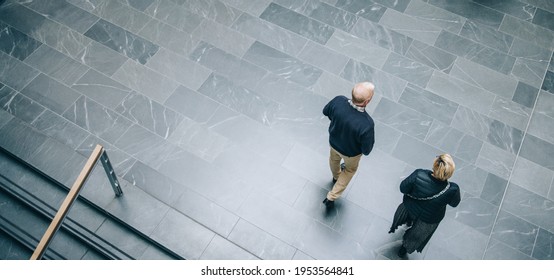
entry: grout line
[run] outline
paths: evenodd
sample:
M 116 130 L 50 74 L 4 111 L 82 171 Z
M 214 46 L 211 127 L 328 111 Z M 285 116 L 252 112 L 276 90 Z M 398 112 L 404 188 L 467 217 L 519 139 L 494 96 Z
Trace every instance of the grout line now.
M 532 110 L 529 116 L 529 119 L 526 126 L 521 142 L 521 144 L 516 154 L 516 158 L 512 166 L 511 172 L 506 184 L 506 188 L 504 192 L 494 220 L 492 225 L 493 225 L 490 233 L 488 239 L 483 255 L 482 259 L 484 259 L 490 244 L 495 227 L 498 220 L 498 217 L 502 209 L 503 204 L 511 182 L 515 167 L 518 162 L 523 145 L 526 137 L 536 108 L 538 103 L 539 98 L 541 94 L 541 90 L 540 89 L 536 99 Z M 544 77 L 543 80 L 544 82 Z

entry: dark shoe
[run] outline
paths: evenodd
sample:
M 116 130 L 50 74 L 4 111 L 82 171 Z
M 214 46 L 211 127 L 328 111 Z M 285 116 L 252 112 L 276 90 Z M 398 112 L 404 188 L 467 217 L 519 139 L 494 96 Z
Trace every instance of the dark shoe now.
M 407 253 L 407 249 L 403 246 L 401 246 L 397 253 L 398 257 L 402 258 L 406 257 Z
M 329 209 L 334 207 L 334 201 L 328 200 L 326 197 L 323 201 L 323 204 L 325 204 L 326 208 Z

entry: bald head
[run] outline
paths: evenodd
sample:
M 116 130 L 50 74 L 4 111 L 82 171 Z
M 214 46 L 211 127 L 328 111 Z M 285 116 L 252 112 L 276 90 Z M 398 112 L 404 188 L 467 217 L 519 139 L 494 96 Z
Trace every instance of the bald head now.
M 361 106 L 365 106 L 369 103 L 373 96 L 375 87 L 373 83 L 367 82 L 360 82 L 362 83 L 357 83 L 354 87 L 352 91 L 352 102 L 357 105 Z

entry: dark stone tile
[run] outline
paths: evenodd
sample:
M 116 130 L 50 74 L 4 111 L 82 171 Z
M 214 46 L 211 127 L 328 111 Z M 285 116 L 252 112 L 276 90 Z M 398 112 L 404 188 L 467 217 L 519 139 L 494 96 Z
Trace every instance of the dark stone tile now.
M 25 59 L 25 63 L 30 65 L 51 77 L 63 82 L 66 86 L 72 86 L 74 82 L 78 80 L 90 68 L 57 51 L 45 45 L 41 45 L 35 52 Z
M 163 229 L 162 225 L 172 211 L 169 206 L 152 197 L 140 189 L 133 186 L 128 186 L 123 189 L 124 195 L 113 200 L 106 208 L 108 211 L 116 217 L 122 220 L 146 235 L 155 238 L 157 232 Z M 142 209 L 148 209 L 148 211 L 140 210 Z
M 110 22 L 124 29 L 136 34 L 152 19 L 143 13 L 132 8 L 121 1 L 101 1 L 94 4 L 91 12 L 102 19 Z
M 363 18 L 370 20 L 374 22 L 379 22 L 380 19 L 385 12 L 387 8 L 382 5 L 377 3 L 377 1 L 350 0 L 340 0 L 334 5 L 337 7 L 345 10 Z
M 237 209 L 242 205 L 246 198 L 246 194 L 252 190 L 252 186 L 240 181 L 240 178 L 226 169 L 223 169 L 192 154 L 181 149 L 176 150 L 160 151 L 160 148 L 155 148 L 158 150 L 157 154 L 151 154 L 155 161 L 151 160 L 150 166 L 155 168 L 162 174 L 181 184 L 185 184 L 191 189 L 222 207 L 231 211 L 236 214 Z M 235 191 L 239 188 L 241 192 Z M 218 176 L 213 176 L 213 174 L 218 174 Z M 166 147 L 171 145 L 164 144 Z
M 174 111 L 150 99 L 143 95 L 135 93 L 131 93 L 114 110 L 132 121 L 137 123 L 154 132 L 160 136 L 166 139 L 170 136 L 182 120 L 182 116 Z
M 130 170 L 137 160 L 121 150 L 115 147 L 111 144 L 93 135 L 89 135 L 89 136 L 75 151 L 79 153 L 84 156 L 89 156 L 97 145 L 101 145 L 104 149 L 114 169 L 117 176 L 123 178 L 129 170 Z
M 465 196 L 456 208 L 447 208 L 448 216 L 477 230 L 486 235 L 490 234 L 493 228 L 498 211 L 498 207 L 483 200 L 481 198 L 469 196 Z
M 201 123 L 205 123 L 215 112 L 219 105 L 216 101 L 202 94 L 180 85 L 167 99 L 164 105 L 187 117 L 194 121 Z
M 448 74 L 456 59 L 456 56 L 442 50 L 433 46 L 421 42 L 417 41 L 413 41 L 405 55 L 406 57 L 419 62 L 436 69 L 444 72 Z
M 513 17 L 509 16 L 505 16 L 499 29 L 499 31 L 518 37 L 534 45 L 549 49 L 551 50 L 554 49 L 554 33 L 550 30 L 545 28 L 523 20 Z
M 146 250 L 149 245 L 144 239 L 138 236 L 132 231 L 111 220 L 108 219 L 101 225 L 95 233 L 100 237 L 110 243 L 115 245 L 119 249 L 121 250 L 135 259 L 139 259 L 143 254 Z
M 26 161 L 49 176 L 67 186 L 73 185 L 76 177 L 79 173 L 85 164 L 85 158 L 79 154 L 75 153 L 71 148 L 51 138 L 46 138 L 42 145 L 35 150 L 31 158 L 25 158 Z M 40 133 L 33 130 L 34 136 L 32 137 L 39 137 Z M 60 164 L 51 164 L 54 162 L 59 163 Z
M 464 136 L 464 134 L 456 129 L 455 129 L 440 121 L 434 120 L 424 141 L 429 144 L 442 150 L 448 151 L 454 155 L 457 148 L 462 146 L 461 142 Z
M 514 184 L 510 183 L 507 189 L 502 206 L 502 210 L 510 213 L 526 221 L 525 223 L 530 223 L 550 231 L 554 230 L 554 222 L 551 217 L 554 210 L 553 206 L 554 202 L 544 197 L 522 188 Z
M 1 6 L 0 9 L 0 17 L 2 21 L 8 24 L 18 30 L 30 36 L 33 34 L 33 31 L 39 29 L 43 25 L 46 20 L 45 16 L 38 14 L 40 13 L 35 12 L 28 8 L 14 2 L 9 3 Z
M 475 163 L 478 157 L 484 142 L 470 135 L 465 134 L 461 139 L 458 146 L 455 151 L 454 155 L 470 163 Z
M 310 218 L 299 211 L 284 203 L 264 194 L 258 192 L 254 192 L 247 196 L 246 200 L 236 213 L 243 219 L 258 227 L 264 231 L 280 239 L 289 244 L 293 244 L 297 238 L 313 222 Z M 272 217 L 270 220 L 266 217 Z
M 343 236 L 337 232 L 315 221 L 312 221 L 305 230 L 302 231 L 294 244 L 298 249 L 303 251 L 317 259 L 336 259 L 340 260 L 357 259 L 361 259 L 365 260 L 374 258 L 374 253 L 363 248 L 360 243 Z M 321 245 L 325 243 L 325 247 Z
M 93 40 L 88 46 L 84 48 L 82 52 L 77 55 L 78 59 L 83 63 L 88 66 L 106 75 L 110 76 L 116 72 L 125 62 L 128 58 L 122 54 L 119 53 Z
M 375 93 L 388 98 L 394 101 L 398 100 L 407 84 L 405 81 L 395 76 L 376 69 L 363 63 L 350 59 L 340 75 L 340 77 L 352 82 L 353 84 L 362 81 L 372 81 L 376 86 Z
M 190 11 L 184 7 L 173 1 L 154 0 L 153 2 L 144 12 L 152 17 L 162 21 L 171 25 L 183 31 L 190 33 L 196 28 L 197 28 L 204 18 L 200 14 L 196 14 L 192 11 Z
M 535 240 L 539 230 L 539 227 L 523 220 L 505 211 L 501 211 L 492 232 L 492 237 L 505 243 L 527 255 L 531 255 L 534 245 Z
M 24 95 L 34 100 L 44 106 L 59 114 L 61 114 L 67 110 L 81 95 L 72 89 L 43 74 L 40 74 L 27 85 L 21 92 Z
M 246 88 L 237 85 L 222 76 L 212 74 L 206 81 L 198 91 L 206 96 L 211 98 L 229 107 L 242 113 L 263 124 L 270 125 L 274 120 L 275 113 L 279 105 L 274 101 L 268 98 L 261 96 L 255 92 Z
M 3 87 L 0 91 L 0 108 L 6 112 L 28 123 L 30 123 L 38 117 L 46 109 L 38 103 L 26 97 L 7 87 Z
M 554 143 L 554 131 L 552 131 L 554 128 L 554 118 L 543 114 L 533 114 L 527 132 L 528 133 L 538 137 L 550 143 Z
M 554 144 L 548 142 L 529 134 L 527 134 L 523 142 L 521 147 L 520 156 L 521 156 L 542 166 L 550 169 L 554 171 Z
M 166 49 L 162 48 L 150 59 L 146 66 L 170 78 L 191 89 L 198 89 L 210 74 L 212 71 L 199 64 L 178 55 Z
M 519 157 L 514 167 L 510 182 L 516 184 L 521 187 L 540 195 L 547 197 L 551 188 L 551 184 L 553 180 L 554 176 L 554 171 L 541 166 L 522 157 Z
M 0 82 L 16 90 L 21 91 L 29 82 L 39 75 L 40 72 L 32 67 L 29 66 L 3 52 L 0 52 Z
M 412 0 L 399 0 L 401 1 L 393 0 L 373 0 L 371 1 L 382 5 L 392 9 L 396 10 L 400 12 L 404 12 L 406 8 L 411 1 Z
M 471 0 L 474 2 L 478 3 L 482 5 L 496 10 L 519 18 L 523 20 L 531 20 L 535 14 L 536 7 L 529 4 L 524 3 L 524 1 L 514 0 L 505 0 L 501 1 L 487 0 Z
M 266 159 L 270 159 L 274 162 L 281 163 L 287 156 L 294 144 L 293 139 L 286 137 L 261 123 L 246 116 L 238 113 L 224 106 L 220 106 L 212 117 L 206 124 L 212 132 L 229 139 L 229 143 L 237 143 L 262 156 Z M 268 150 L 267 147 L 273 147 Z
M 280 165 L 280 162 L 275 162 L 273 158 L 266 158 L 265 155 L 253 151 L 246 145 L 241 145 L 226 143 L 226 146 L 213 161 L 215 165 L 237 176 L 244 184 L 273 197 L 286 203 L 292 206 L 304 188 L 307 180 L 294 172 L 287 169 Z M 267 141 L 267 136 L 260 139 L 260 144 L 273 147 L 272 142 Z M 235 164 L 237 162 L 247 163 L 248 168 L 244 168 L 244 166 Z
M 541 91 L 539 94 L 538 99 L 535 106 L 535 113 L 538 113 L 546 115 L 554 118 L 554 94 L 545 91 Z
M 484 45 L 500 51 L 506 53 L 508 52 L 511 46 L 513 41 L 513 37 L 504 33 L 497 31 L 497 29 L 471 21 L 466 21 L 459 35 L 467 38 Z
M 435 46 L 442 49 L 477 63 L 504 74 L 509 74 L 513 68 L 516 58 L 504 53 L 477 43 L 449 32 L 443 31 L 436 40 Z
M 480 5 L 468 0 L 457 1 L 439 0 L 429 0 L 428 3 L 433 5 L 439 7 L 477 22 L 488 25 L 495 28 L 498 28 L 502 22 L 504 14 L 494 10 Z
M 430 168 L 432 164 L 432 161 L 437 155 L 442 154 L 442 151 L 423 142 L 417 139 L 407 135 L 403 134 L 400 139 L 392 155 L 401 160 L 417 168 Z
M 26 247 L 22 244 L 7 234 L 2 231 L 0 234 L 0 259 L 7 260 L 23 260 L 30 259 L 33 253 L 33 252 Z
M 509 126 L 504 123 L 494 120 L 490 123 L 489 132 L 487 138 L 488 142 L 496 146 L 514 154 L 517 154 L 523 140 L 523 131 Z
M 465 22 L 466 18 L 437 7 L 429 4 L 423 1 L 410 1 L 404 13 L 412 16 L 420 20 L 440 27 L 448 31 L 458 34 Z
M 286 53 L 293 55 L 293 56 L 299 53 L 303 48 L 308 40 L 308 39 L 286 29 L 277 28 L 274 24 L 253 16 L 247 13 L 243 13 L 231 26 L 231 28 L 245 34 L 250 36 L 260 42 Z
M 170 206 L 184 214 L 211 230 L 219 234 L 219 235 L 227 237 L 231 232 L 239 219 L 235 214 L 210 200 L 187 188 L 183 188 L 183 191 L 180 197 Z M 159 184 L 154 182 L 154 186 Z
M 31 123 L 34 128 L 48 136 L 49 136 L 75 149 L 87 138 L 89 134 L 85 131 L 76 125 L 63 118 L 59 115 L 49 110 L 47 110 Z
M 442 29 L 441 27 L 422 21 L 413 17 L 397 11 L 390 9 L 388 9 L 385 13 L 380 19 L 379 23 L 389 29 L 405 35 L 416 40 L 432 45 L 436 40 Z
M 507 186 L 507 182 L 506 180 L 491 173 L 489 173 L 486 180 L 482 191 L 480 195 L 480 198 L 493 204 L 497 206 L 500 206 L 502 200 Z
M 178 87 L 179 83 L 159 73 L 132 60 L 127 60 L 111 77 L 125 86 L 145 95 L 151 99 L 163 104 L 174 90 Z
M 477 230 L 469 226 L 449 218 L 444 218 L 439 227 L 432 237 L 427 247 L 426 259 L 450 259 L 473 260 L 480 260 L 482 259 L 488 244 L 489 236 L 484 234 Z
M 544 260 L 553 260 L 554 258 L 553 246 L 554 242 L 554 234 L 539 227 L 539 230 L 533 251 L 532 255 L 535 259 Z
M 551 30 L 554 30 L 554 13 L 540 9 L 537 9 L 532 21 L 533 23 Z
M 351 29 L 356 22 L 358 18 L 353 14 L 348 12 L 342 9 L 337 8 L 322 2 L 316 4 L 312 11 L 307 15 L 310 17 L 347 32 Z
M 302 51 L 298 54 L 298 58 L 302 59 L 307 62 L 319 68 L 327 71 L 334 74 L 338 75 L 347 63 L 349 59 L 346 55 L 327 48 L 320 45 L 312 42 L 308 42 Z
M 240 219 L 229 235 L 228 239 L 232 242 L 245 249 L 262 259 L 267 260 L 291 260 L 295 254 L 296 249 L 290 245 L 284 242 L 246 221 Z
M 173 260 L 176 258 L 172 255 L 170 255 L 166 252 L 161 250 L 158 246 L 150 245 L 149 245 L 145 251 L 139 258 L 141 260 Z
M 104 20 L 101 20 L 96 23 L 84 34 L 88 37 L 114 50 L 123 54 L 132 59 L 144 64 L 159 50 L 159 46 L 158 46 L 131 33 L 115 25 Z
M 255 42 L 245 54 L 244 59 L 250 62 L 268 70 L 286 79 L 289 79 L 297 83 L 308 87 L 314 84 L 321 75 L 323 71 L 294 58 L 259 42 Z
M 423 64 L 392 52 L 382 68 L 382 70 L 391 74 L 395 76 L 403 79 L 411 83 L 422 87 L 426 86 L 433 73 L 433 69 Z
M 23 60 L 36 50 L 42 43 L 28 36 L 14 28 L 4 23 L 0 22 L 0 50 L 9 55 L 20 60 Z
M 325 44 L 335 30 L 333 28 L 321 22 L 315 20 L 273 3 L 272 2 L 260 16 L 263 19 L 310 39 L 322 44 Z
M 203 17 L 213 20 L 222 24 L 228 26 L 242 13 L 238 10 L 226 3 L 226 1 L 212 0 L 193 0 L 191 1 L 177 1 L 177 3 L 185 9 Z
M 91 27 L 98 19 L 98 17 L 65 1 L 30 1 L 32 2 L 22 3 L 22 4 L 29 8 L 46 17 L 61 23 L 81 33 L 83 33 Z
M 512 70 L 511 75 L 515 77 L 519 80 L 537 88 L 541 87 L 545 73 L 548 67 L 548 63 L 552 52 L 543 45 L 540 46 L 534 45 L 532 40 L 525 40 L 516 38 L 510 50 L 509 55 L 516 57 L 516 62 Z
M 154 1 L 155 0 L 125 0 L 126 4 L 136 9 L 141 11 L 145 11 Z
M 499 147 L 495 145 L 491 144 L 485 142 L 480 152 L 476 162 L 476 165 L 482 168 L 488 172 L 493 173 L 503 178 L 508 179 L 513 169 L 514 164 L 516 159 L 516 155 Z
M 349 33 L 337 30 L 325 45 L 336 52 L 376 68 L 379 69 L 383 66 L 391 51 L 381 47 L 376 44 L 370 43 L 366 40 Z M 320 78 L 318 83 L 324 83 L 341 84 L 328 81 L 330 79 Z M 334 69 L 331 73 L 335 73 L 335 71 L 341 69 Z M 322 76 L 327 75 L 324 72 Z M 323 57 L 318 58 L 323 60 Z
M 96 71 L 91 69 L 84 74 L 80 79 L 73 84 L 71 88 L 83 94 L 87 97 L 111 109 L 113 109 L 127 96 L 133 91 L 128 88 L 108 77 Z
M 534 260 L 530 256 L 525 254 L 520 251 L 509 246 L 504 243 L 493 238 L 489 243 L 489 245 L 485 253 L 484 260 Z
M 390 101 L 386 98 L 382 98 L 372 116 L 375 120 L 380 121 L 386 124 L 420 140 L 424 139 L 428 132 L 432 123 L 432 119 L 430 117 L 410 108 L 408 108 L 403 105 Z
M 543 82 L 541 89 L 547 91 L 551 93 L 554 93 L 554 72 L 550 71 L 547 71 L 546 75 Z
M 359 19 L 355 26 L 351 29 L 350 33 L 358 37 L 366 40 L 372 43 L 387 49 L 403 55 L 405 54 L 413 40 L 413 39 L 407 36 L 385 27 L 377 23 L 372 22 L 368 20 L 363 19 Z
M 538 96 L 539 91 L 540 90 L 527 84 L 519 81 L 516 90 L 512 99 L 512 101 L 516 102 L 529 108 L 533 108 L 535 106 L 535 102 Z
M 554 3 L 548 0 L 519 0 L 522 2 L 527 3 L 551 12 L 554 12 Z
M 489 173 L 481 168 L 472 163 L 465 162 L 461 159 L 455 158 L 456 168 L 451 180 L 459 185 L 462 191 L 470 194 L 475 197 L 480 195 L 483 190 Z M 428 163 L 429 167 L 433 163 Z
M 131 124 L 131 122 L 115 112 L 85 97 L 80 97 L 63 115 L 64 117 L 96 136 L 113 144 Z
M 191 54 L 188 58 L 212 70 L 216 73 L 224 76 L 231 80 L 236 84 L 250 87 L 254 86 L 266 75 L 267 71 L 260 67 L 249 62 L 227 53 L 222 50 L 217 48 L 214 46 L 204 42 L 201 42 L 195 50 Z
M 0 110 L 0 128 L 10 121 L 14 116 L 9 113 L 9 112 L 4 110 Z M 0 88 L 0 95 L 2 94 L 1 91 L 2 92 Z
M 200 257 L 200 259 L 205 260 L 258 260 L 258 258 L 253 255 L 242 248 L 233 243 L 226 239 L 218 235 L 216 235 L 212 240 Z
M 153 43 L 169 50 L 183 56 L 188 55 L 198 43 L 198 39 L 194 36 L 168 24 L 158 20 L 150 20 L 137 33 L 140 38 L 143 38 Z M 198 28 L 206 32 L 213 33 L 200 26 Z

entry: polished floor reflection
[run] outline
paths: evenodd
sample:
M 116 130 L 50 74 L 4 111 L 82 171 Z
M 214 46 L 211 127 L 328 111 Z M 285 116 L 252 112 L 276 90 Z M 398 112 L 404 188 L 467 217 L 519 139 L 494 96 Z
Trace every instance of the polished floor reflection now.
M 304 0 L 300 1 L 278 0 L 243 1 L 239 0 L 102 0 L 28 1 L 8 0 L 0 2 L 0 145 L 60 181 L 70 186 L 97 142 L 105 146 L 124 185 L 124 197 L 115 199 L 108 183 L 97 170 L 82 194 L 150 237 L 188 259 L 395 259 L 401 236 L 386 234 L 400 199 L 399 182 L 416 168 L 430 168 L 437 153 L 452 153 L 458 167 L 452 180 L 462 188 L 462 201 L 457 208 L 451 208 L 423 253 L 410 255 L 408 259 L 554 259 L 554 1 L 539 0 L 486 1 L 482 0 Z M 376 83 L 376 95 L 367 109 L 376 122 L 376 149 L 360 163 L 359 170 L 333 211 L 327 214 L 321 202 L 331 185 L 328 157 L 327 121 L 320 110 L 335 95 L 349 95 L 354 83 L 368 80 Z M 109 225 L 95 229 L 109 235 Z M 145 249 L 142 258 L 152 258 Z

